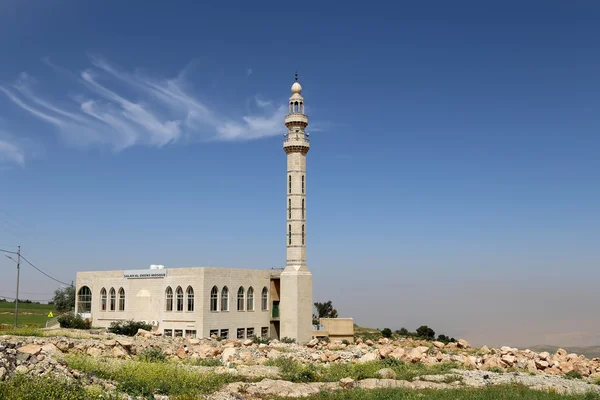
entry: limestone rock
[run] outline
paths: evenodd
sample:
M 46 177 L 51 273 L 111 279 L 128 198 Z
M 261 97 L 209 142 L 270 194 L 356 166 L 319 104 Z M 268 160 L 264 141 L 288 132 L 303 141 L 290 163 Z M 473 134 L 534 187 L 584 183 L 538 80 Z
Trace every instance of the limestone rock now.
M 312 348 L 318 345 L 319 341 L 320 340 L 316 338 L 314 339 L 313 339 L 307 343 L 307 347 Z
M 358 359 L 357 363 L 362 363 L 374 361 L 378 359 L 378 355 L 374 352 L 369 352 L 371 353 L 367 353 Z
M 506 354 L 501 357 L 501 361 L 505 363 L 506 365 L 511 366 L 516 363 L 516 357 L 512 355 L 508 354 Z
M 488 346 L 486 344 L 479 349 L 479 351 L 482 355 L 486 355 L 491 353 L 491 352 Z
M 252 346 L 253 342 L 251 339 L 247 339 L 242 343 L 243 345 L 243 346 L 247 347 Z
M 348 378 L 344 378 L 340 379 L 340 386 L 343 388 L 347 389 L 351 388 L 355 386 L 355 380 L 351 378 L 347 377 Z
M 89 347 L 86 352 L 89 356 L 96 358 L 101 356 L 102 354 L 102 350 L 96 347 Z
M 184 346 L 180 346 L 176 353 L 176 354 L 178 357 L 182 359 L 187 358 L 187 352 L 185 347 Z
M 111 352 L 114 357 L 120 358 L 124 358 L 128 356 L 128 352 L 127 351 L 123 346 L 119 345 L 118 345 L 114 347 Z
M 369 346 L 373 346 L 374 345 L 373 341 L 369 340 L 367 340 L 366 339 L 365 344 Z
M 384 368 L 379 370 L 374 374 L 378 377 L 384 379 L 394 379 L 398 378 L 396 373 L 393 369 L 389 368 Z
M 442 342 L 438 341 L 435 341 L 431 344 L 434 344 L 432 345 L 439 349 L 443 349 L 445 346 L 446 345 Z
M 539 369 L 544 370 L 549 367 L 549 365 L 547 361 L 540 359 L 542 360 L 536 360 L 535 362 L 535 366 Z
M 228 362 L 233 361 L 237 353 L 237 349 L 235 348 L 227 348 L 223 350 L 222 357 L 223 362 Z
M 406 352 L 404 348 L 399 347 L 395 349 L 394 350 L 393 352 L 389 354 L 389 357 L 394 359 L 401 360 L 406 354 Z
M 465 340 L 463 339 L 459 339 L 457 343 L 457 347 L 463 349 L 469 349 L 471 347 L 469 343 Z
M 37 355 L 41 352 L 42 348 L 41 346 L 32 344 L 30 344 L 21 347 L 17 349 L 18 352 L 31 355 Z
M 386 358 L 393 352 L 394 348 L 392 345 L 384 345 L 379 348 L 379 354 L 382 359 L 384 359 Z

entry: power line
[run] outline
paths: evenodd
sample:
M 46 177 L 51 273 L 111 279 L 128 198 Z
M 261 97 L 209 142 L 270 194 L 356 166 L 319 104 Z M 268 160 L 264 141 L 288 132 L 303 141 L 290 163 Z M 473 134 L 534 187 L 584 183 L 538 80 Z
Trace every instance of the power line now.
M 72 284 L 61 281 L 49 275 L 48 274 L 37 267 L 23 256 L 22 254 L 21 257 L 24 261 L 25 261 L 31 266 L 44 275 L 49 278 L 57 282 L 68 286 L 72 286 Z
M 4 252 L 5 253 L 13 254 L 17 254 L 19 253 L 3 249 L 0 249 L 0 251 Z

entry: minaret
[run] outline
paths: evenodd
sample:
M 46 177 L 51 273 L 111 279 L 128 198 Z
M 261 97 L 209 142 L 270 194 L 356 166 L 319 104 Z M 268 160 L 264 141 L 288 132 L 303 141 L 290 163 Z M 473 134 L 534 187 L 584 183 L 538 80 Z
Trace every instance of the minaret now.
M 306 243 L 307 239 L 306 218 L 306 192 L 307 188 L 306 167 L 306 156 L 310 148 L 309 134 L 304 131 L 308 124 L 308 117 L 304 113 L 304 100 L 301 94 L 302 88 L 298 81 L 298 75 L 296 72 L 295 81 L 291 88 L 292 95 L 289 101 L 289 114 L 285 116 L 285 124 L 288 130 L 284 140 L 283 147 L 287 155 L 286 196 L 286 244 L 287 248 L 286 259 L 286 266 L 280 277 L 280 337 L 294 338 L 299 343 L 305 343 L 311 340 L 312 334 L 312 275 L 306 265 Z

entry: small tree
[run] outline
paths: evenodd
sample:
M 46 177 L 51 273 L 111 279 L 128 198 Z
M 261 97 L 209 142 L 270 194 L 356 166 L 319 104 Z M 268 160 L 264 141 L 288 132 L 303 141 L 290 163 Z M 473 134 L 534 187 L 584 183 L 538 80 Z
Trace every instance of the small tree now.
M 429 340 L 433 340 L 435 337 L 435 333 L 432 329 L 427 326 L 420 326 L 417 330 L 416 332 L 418 336 L 418 337 Z
M 73 310 L 75 306 L 75 288 L 72 286 L 59 289 L 55 290 L 53 300 L 54 308 L 59 312 L 67 312 Z
M 392 334 L 392 332 L 390 328 L 384 328 L 381 332 L 382 336 L 386 338 L 391 338 Z
M 446 344 L 450 342 L 450 338 L 447 336 L 443 334 L 439 334 L 437 340 Z
M 320 318 L 338 318 L 338 314 L 337 310 L 333 308 L 331 299 L 330 301 L 322 303 L 316 302 L 314 303 L 317 313 L 313 315 L 313 324 L 318 326 Z
M 401 336 L 409 336 L 409 332 L 406 328 L 402 327 L 402 328 L 396 331 L 395 333 Z

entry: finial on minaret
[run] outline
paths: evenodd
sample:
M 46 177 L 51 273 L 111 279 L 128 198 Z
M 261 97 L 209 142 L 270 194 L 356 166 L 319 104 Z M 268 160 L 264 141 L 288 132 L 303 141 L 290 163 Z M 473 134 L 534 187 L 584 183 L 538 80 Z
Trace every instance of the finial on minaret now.
M 296 70 L 295 75 L 295 80 L 297 83 L 298 79 L 298 70 Z

